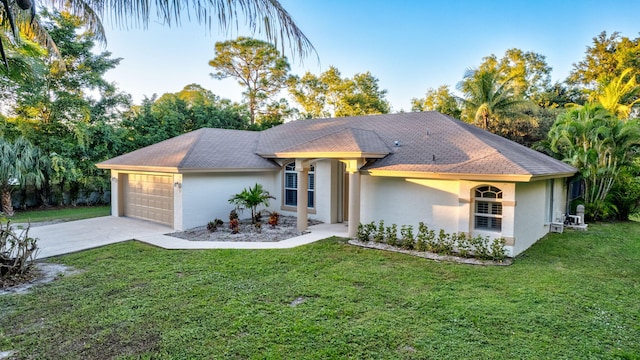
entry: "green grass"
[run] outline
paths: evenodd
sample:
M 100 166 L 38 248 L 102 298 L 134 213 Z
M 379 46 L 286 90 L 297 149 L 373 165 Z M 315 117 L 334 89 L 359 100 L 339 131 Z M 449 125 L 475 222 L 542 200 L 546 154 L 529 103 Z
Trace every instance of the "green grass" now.
M 56 221 L 54 220 L 68 221 L 77 220 L 110 215 L 110 206 L 81 206 L 77 207 L 71 207 L 41 210 L 16 211 L 14 215 L 9 218 L 13 223 L 30 222 Z
M 66 276 L 23 295 L 0 296 L 0 350 L 17 350 L 17 358 L 68 359 L 144 358 L 177 359 L 223 358 L 233 359 L 328 359 L 332 358 L 437 359 L 557 359 L 640 358 L 640 223 L 591 224 L 588 232 L 569 232 L 548 235 L 508 267 L 488 267 L 436 262 L 400 254 L 352 247 L 336 237 L 291 250 L 255 250 L 167 251 L 133 241 L 51 259 L 83 270 L 80 274 Z M 304 299 L 294 307 L 295 299 Z

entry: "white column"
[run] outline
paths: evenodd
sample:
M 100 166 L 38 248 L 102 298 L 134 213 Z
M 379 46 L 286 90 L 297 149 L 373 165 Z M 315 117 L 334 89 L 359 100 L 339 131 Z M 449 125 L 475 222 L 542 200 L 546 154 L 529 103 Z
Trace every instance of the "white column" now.
M 297 228 L 299 231 L 303 231 L 307 229 L 308 219 L 308 213 L 307 209 L 308 205 L 308 176 L 309 166 L 308 162 L 301 159 L 296 159 L 296 165 L 295 169 L 297 173 Z
M 184 223 L 183 214 L 184 214 L 182 185 L 184 180 L 182 174 L 173 174 L 173 190 L 174 198 L 173 205 L 174 203 L 173 213 L 174 229 L 179 230 L 184 230 Z
M 123 185 L 120 183 L 125 181 L 124 180 L 118 181 L 122 178 L 116 170 L 111 170 L 111 216 L 117 217 L 122 215 L 123 211 L 121 209 L 123 202 L 119 199 L 123 197 Z
M 362 159 L 358 160 L 351 160 L 347 161 L 347 168 L 346 170 L 349 174 L 349 208 L 348 231 L 348 236 L 351 238 L 356 238 L 358 227 L 360 223 L 360 183 L 361 181 L 359 169 L 362 164 Z

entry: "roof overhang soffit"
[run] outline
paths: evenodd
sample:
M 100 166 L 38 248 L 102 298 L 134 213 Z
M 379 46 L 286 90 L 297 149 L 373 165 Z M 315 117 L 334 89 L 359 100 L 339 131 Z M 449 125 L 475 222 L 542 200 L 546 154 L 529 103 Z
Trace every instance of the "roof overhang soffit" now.
M 370 169 L 368 170 L 361 170 L 361 172 L 371 176 L 390 177 L 415 178 L 428 179 L 455 180 L 484 181 L 496 181 L 519 182 L 529 182 L 560 178 L 565 178 L 573 176 L 575 173 L 571 172 L 567 173 L 561 173 L 541 175 L 527 175 L 505 174 L 474 174 L 452 173 L 437 173 L 427 172 L 405 171 L 400 171 L 380 170 Z
M 284 159 L 299 158 L 305 158 L 310 159 L 315 158 L 338 159 L 342 159 L 369 158 L 373 158 L 378 159 L 383 158 L 390 153 L 379 152 L 381 153 L 373 152 L 279 152 L 272 155 L 260 155 L 266 158 L 280 158 Z

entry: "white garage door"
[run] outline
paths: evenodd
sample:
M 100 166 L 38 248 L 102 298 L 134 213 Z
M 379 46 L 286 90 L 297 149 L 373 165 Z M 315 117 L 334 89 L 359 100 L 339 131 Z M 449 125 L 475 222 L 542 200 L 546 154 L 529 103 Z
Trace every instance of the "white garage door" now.
M 128 179 L 124 192 L 125 216 L 142 219 L 173 226 L 173 176 L 134 174 L 128 174 Z

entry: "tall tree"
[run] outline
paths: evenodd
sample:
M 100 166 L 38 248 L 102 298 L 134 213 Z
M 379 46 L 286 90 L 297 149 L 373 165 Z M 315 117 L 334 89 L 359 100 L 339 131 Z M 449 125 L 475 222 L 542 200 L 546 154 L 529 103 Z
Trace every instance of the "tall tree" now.
M 254 125 L 259 112 L 266 102 L 284 88 L 290 68 L 289 64 L 274 45 L 260 40 L 243 37 L 237 39 L 223 42 L 217 42 L 215 46 L 216 56 L 208 63 L 218 71 L 211 75 L 217 79 L 233 77 L 246 89 L 243 93 L 247 101 L 250 113 L 250 122 Z
M 121 136 L 113 125 L 119 121 L 121 112 L 127 110 L 130 104 L 130 96 L 119 92 L 114 85 L 104 79 L 104 74 L 119 64 L 119 59 L 112 59 L 109 52 L 94 53 L 95 39 L 93 34 L 84 30 L 82 20 L 70 14 L 42 11 L 42 24 L 59 46 L 60 56 L 57 61 L 45 55 L 40 59 L 45 68 L 42 74 L 20 84 L 16 89 L 13 111 L 16 116 L 13 120 L 19 127 L 23 135 L 42 150 L 43 157 L 51 157 L 51 162 L 43 161 L 44 182 L 39 195 L 45 205 L 53 198 L 49 195 L 72 189 L 72 201 L 82 188 L 96 188 L 103 189 L 106 171 L 96 169 L 94 163 L 119 154 L 121 149 Z M 66 175 L 60 177 L 52 166 L 62 170 Z M 60 201 L 61 197 L 54 198 L 54 202 Z
M 292 52 L 303 57 L 316 50 L 288 13 L 277 0 L 232 0 L 226 1 L 154 0 L 119 0 L 107 1 L 97 0 L 93 1 L 83 0 L 45 0 L 44 4 L 67 10 L 83 19 L 89 29 L 100 40 L 106 40 L 105 32 L 101 20 L 105 15 L 109 16 L 119 25 L 126 28 L 133 26 L 147 27 L 151 20 L 171 26 L 180 24 L 186 13 L 188 19 L 192 19 L 211 28 L 215 25 L 224 30 L 239 26 L 239 15 L 243 15 L 249 28 L 254 32 L 264 34 L 269 42 L 280 44 L 283 52 L 286 43 L 292 48 Z M 35 0 L 3 0 L 0 4 L 0 22 L 5 29 L 9 28 L 17 38 L 19 27 L 32 33 L 36 39 L 56 53 L 55 43 L 45 29 L 41 27 L 35 12 Z M 6 53 L 0 51 L 4 63 L 8 67 Z M 6 42 L 0 41 L 0 50 Z
M 348 90 L 336 107 L 335 116 L 354 116 L 361 115 L 384 114 L 390 112 L 390 105 L 386 98 L 387 90 L 381 89 L 378 84 L 379 80 L 368 71 L 364 73 L 358 73 L 354 75 L 353 79 L 348 79 L 344 80 L 344 86 Z
M 428 89 L 424 98 L 413 98 L 411 101 L 412 107 L 412 111 L 427 111 L 434 110 L 453 117 L 459 119 L 462 112 L 459 105 L 459 102 L 456 96 L 452 94 L 448 86 L 444 85 L 435 90 L 431 88 Z
M 560 109 L 573 104 L 582 105 L 588 100 L 581 88 L 574 86 L 569 86 L 562 82 L 557 82 L 545 88 L 544 91 L 535 94 L 531 99 L 535 104 L 542 108 L 549 109 Z
M 609 215 L 606 199 L 609 192 L 616 182 L 619 175 L 623 170 L 632 164 L 640 149 L 640 123 L 638 119 L 623 121 L 614 116 L 599 104 L 588 104 L 575 108 L 560 116 L 549 132 L 548 139 L 551 150 L 564 161 L 572 165 L 578 169 L 585 183 L 584 200 L 587 214 L 593 218 Z
M 502 58 L 498 59 L 494 54 L 484 58 L 482 64 L 478 67 L 478 71 L 496 72 L 499 83 L 509 81 L 511 87 L 514 95 L 529 99 L 544 91 L 550 85 L 551 73 L 552 68 L 547 64 L 545 56 L 532 52 L 526 52 L 516 48 L 512 48 L 507 50 Z
M 46 10 L 42 12 L 43 26 L 57 43 L 61 54 L 59 60 L 54 61 L 51 57 L 45 59 L 46 68 L 42 75 L 30 82 L 24 83 L 22 87 L 16 91 L 18 95 L 16 111 L 22 116 L 46 123 L 55 122 L 69 122 L 88 121 L 90 117 L 92 99 L 86 93 L 91 92 L 96 92 L 102 95 L 115 93 L 115 86 L 104 79 L 104 74 L 118 65 L 121 59 L 112 59 L 110 52 L 94 53 L 95 39 L 93 33 L 81 30 L 84 25 L 81 19 L 68 13 L 50 13 Z
M 19 138 L 12 142 L 0 137 L 0 191 L 2 212 L 9 217 L 14 214 L 11 195 L 12 191 L 18 186 L 25 186 L 30 183 L 39 186 L 43 178 L 41 170 L 35 166 L 37 161 L 38 151 L 28 141 L 23 138 Z
M 596 93 L 597 101 L 606 109 L 617 116 L 623 119 L 628 119 L 635 105 L 640 103 L 640 86 L 637 82 L 635 77 L 631 73 L 632 69 L 626 69 L 619 76 L 613 78 L 607 82 L 602 82 Z
M 567 83 L 574 85 L 581 85 L 591 90 L 597 89 L 599 83 L 609 83 L 613 78 L 620 77 L 623 71 L 628 69 L 632 69 L 629 75 L 635 77 L 637 81 L 640 81 L 640 37 L 633 39 L 625 37 L 621 37 L 619 32 L 613 32 L 610 36 L 604 31 L 597 36 L 593 38 L 593 45 L 588 47 L 586 51 L 585 58 L 581 61 L 573 65 L 573 69 L 567 79 Z
M 44 59 L 45 51 L 42 47 L 24 38 L 18 43 L 11 42 L 6 38 L 7 34 L 0 32 L 0 40 L 5 40 L 5 51 L 9 67 L 0 66 L 0 111 L 7 113 L 9 108 L 11 108 L 17 99 L 16 95 L 19 86 L 34 82 L 37 77 L 42 76 L 45 69 Z
M 463 94 L 462 101 L 464 107 L 463 120 L 474 123 L 483 129 L 495 132 L 499 131 L 500 122 L 524 117 L 524 110 L 529 102 L 515 95 L 512 85 L 513 78 L 508 78 L 501 81 L 499 73 L 495 70 L 471 70 L 466 73 L 463 81 L 458 85 Z
M 309 118 L 318 118 L 329 117 L 332 115 L 326 107 L 327 101 L 328 85 L 317 76 L 307 71 L 301 78 L 297 76 L 292 76 L 287 80 L 289 92 L 302 109 L 304 117 Z M 336 69 L 332 67 L 330 69 Z
M 379 80 L 369 72 L 355 74 L 353 78 L 343 78 L 337 68 L 331 66 L 328 70 L 317 76 L 308 72 L 301 78 L 296 76 L 289 79 L 288 84 L 290 93 L 303 110 L 303 115 L 308 118 L 328 117 L 333 116 L 338 117 L 389 113 L 390 105 L 386 98 L 387 91 L 379 87 Z
M 235 129 L 248 129 L 248 111 L 245 105 L 234 103 L 226 99 L 221 99 L 210 91 L 196 84 L 190 84 L 178 93 L 166 93 L 158 98 L 154 95 L 150 98 L 145 98 L 140 106 L 135 106 L 123 115 L 121 125 L 125 130 L 127 134 L 124 138 L 124 146 L 126 151 L 131 151 L 204 127 Z

